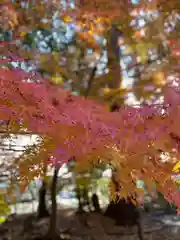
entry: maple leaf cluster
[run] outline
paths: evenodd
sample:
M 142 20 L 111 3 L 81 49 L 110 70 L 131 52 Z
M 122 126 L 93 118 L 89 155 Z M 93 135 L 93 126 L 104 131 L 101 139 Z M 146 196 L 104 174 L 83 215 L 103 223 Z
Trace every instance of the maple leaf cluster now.
M 71 95 L 71 93 L 49 84 L 45 79 L 39 83 L 29 83 L 24 80 L 31 76 L 19 69 L 13 70 L 2 68 L 0 70 L 0 101 L 1 105 L 0 112 L 0 118 L 5 121 L 8 121 L 8 127 L 6 131 L 17 133 L 22 130 L 37 134 L 48 140 L 46 144 L 41 150 L 41 160 L 46 161 L 47 157 L 54 156 L 55 161 L 50 162 L 56 165 L 66 162 L 74 156 L 79 164 L 87 168 L 94 161 L 95 165 L 100 160 L 106 162 L 119 168 L 119 178 L 122 183 L 122 193 L 125 196 L 134 189 L 133 178 L 133 173 L 140 174 L 149 187 L 155 180 L 159 190 L 172 201 L 175 201 L 177 206 L 179 206 L 179 193 L 171 177 L 174 165 L 178 162 L 180 138 L 180 131 L 178 121 L 180 97 L 179 87 L 175 88 L 169 87 L 165 93 L 165 97 L 164 105 L 152 106 L 145 106 L 141 108 L 136 108 L 128 106 L 123 107 L 117 112 L 111 113 L 106 106 L 98 104 L 94 101 Z M 161 157 L 160 152 L 168 152 L 169 157 L 165 162 L 161 161 Z M 22 176 L 26 175 L 22 172 Z
M 179 193 L 171 178 L 173 166 L 178 162 L 179 156 L 179 107 L 180 95 L 178 87 L 169 87 L 163 84 L 163 90 L 164 100 L 163 104 L 137 108 L 123 105 L 118 112 L 110 113 L 105 105 L 101 105 L 94 101 L 88 100 L 82 97 L 73 96 L 70 92 L 65 91 L 59 87 L 50 84 L 39 76 L 31 73 L 26 73 L 19 69 L 13 70 L 0 68 L 0 81 L 1 85 L 0 92 L 0 119 L 6 122 L 7 127 L 5 131 L 10 134 L 29 131 L 41 136 L 43 140 L 37 149 L 31 149 L 31 161 L 27 162 L 29 152 L 25 153 L 22 157 L 24 161 L 19 165 L 21 178 L 24 182 L 24 186 L 39 173 L 33 168 L 29 173 L 28 168 L 36 164 L 42 165 L 47 159 L 51 159 L 51 164 L 58 165 L 68 161 L 73 155 L 81 167 L 88 168 L 93 163 L 101 161 L 114 165 L 119 169 L 118 178 L 122 185 L 122 196 L 127 196 L 129 192 L 134 191 L 134 184 L 132 180 L 135 176 L 141 176 L 150 189 L 152 182 L 156 181 L 158 190 L 162 192 L 169 200 L 175 202 L 179 207 Z M 132 4 L 121 0 L 118 4 L 114 1 L 106 3 L 99 1 L 84 1 L 83 6 L 78 6 L 78 11 L 66 11 L 70 21 L 76 18 L 77 27 L 80 27 L 79 35 L 82 40 L 87 42 L 99 52 L 100 50 L 94 40 L 94 34 L 104 36 L 111 27 L 114 20 L 121 26 L 127 39 L 132 40 L 134 35 L 130 26 L 130 22 L 133 18 L 126 9 L 133 10 Z M 13 38 L 22 38 L 36 26 L 43 27 L 42 19 L 47 8 L 46 17 L 51 26 L 54 9 L 58 1 L 48 1 L 49 7 L 45 3 L 33 4 L 29 1 L 32 5 L 26 11 L 16 4 L 2 5 L 0 23 L 4 23 L 5 29 L 13 30 Z M 158 36 L 158 41 L 163 42 L 159 33 L 165 31 L 158 19 L 148 35 L 153 36 Z M 141 2 L 138 12 L 144 6 L 147 10 L 156 9 L 159 1 L 149 3 Z M 179 58 L 179 51 L 178 40 L 175 44 L 171 44 L 172 52 L 175 58 Z M 9 55 L 11 51 L 9 42 L 7 47 L 3 47 L 1 51 L 2 55 Z M 13 56 L 13 59 L 0 59 L 2 64 L 19 59 Z M 119 63 L 113 72 L 112 77 L 117 77 L 117 72 L 120 72 Z M 167 3 L 161 5 L 161 15 L 164 16 Z M 163 153 L 168 153 L 167 161 L 162 161 Z M 39 83 L 27 83 L 30 78 Z M 178 72 L 177 61 L 173 66 Z M 12 47 L 16 54 L 20 50 Z M 138 40 L 139 35 L 135 34 L 137 40 L 141 42 L 142 38 Z M 59 19 L 64 18 L 61 13 Z M 24 52 L 21 48 L 20 56 Z M 150 46 L 146 44 L 147 51 Z M 171 3 L 177 4 L 176 0 Z M 13 41 L 9 41 L 13 45 Z

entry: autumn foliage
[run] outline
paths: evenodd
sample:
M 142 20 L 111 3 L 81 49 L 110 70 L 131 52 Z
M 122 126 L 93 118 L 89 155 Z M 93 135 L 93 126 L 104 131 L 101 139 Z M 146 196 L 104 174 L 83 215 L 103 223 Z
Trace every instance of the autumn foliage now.
M 180 90 L 178 81 L 171 83 L 167 81 L 170 70 L 176 71 L 178 58 L 179 42 L 175 40 L 175 44 L 170 44 L 171 54 L 177 58 L 176 63 L 165 71 L 160 69 L 158 77 L 163 75 L 163 84 L 159 84 L 163 89 L 163 103 L 150 105 L 132 106 L 121 105 L 117 112 L 110 112 L 109 107 L 83 97 L 76 96 L 60 87 L 50 84 L 48 80 L 34 72 L 27 73 L 23 70 L 4 67 L 0 67 L 0 118 L 2 122 L 1 130 L 7 134 L 30 133 L 39 135 L 42 139 L 36 148 L 30 149 L 21 156 L 21 160 L 18 164 L 20 174 L 19 178 L 14 180 L 24 187 L 36 176 L 42 174 L 32 166 L 37 165 L 42 165 L 51 159 L 50 163 L 57 166 L 75 157 L 80 168 L 85 169 L 104 161 L 117 169 L 117 177 L 121 184 L 121 196 L 125 197 L 131 192 L 135 192 L 135 181 L 140 178 L 144 180 L 150 191 L 154 182 L 155 182 L 159 191 L 171 202 L 175 203 L 178 208 L 180 207 L 180 194 L 175 183 L 171 178 L 175 164 L 179 161 L 180 136 L 179 119 Z M 115 3 L 108 2 L 105 11 L 100 10 L 105 7 L 102 0 L 94 3 L 84 1 L 84 7 L 80 6 L 78 12 L 68 10 L 60 13 L 59 18 L 71 23 L 76 17 L 77 25 L 82 29 L 78 33 L 78 37 L 85 42 L 87 47 L 91 46 L 97 54 L 101 49 L 93 39 L 94 32 L 100 35 L 106 34 L 106 30 L 110 28 L 114 19 L 119 23 L 126 23 L 121 27 L 124 31 L 125 39 L 128 43 L 133 42 L 136 48 L 140 49 L 138 33 L 126 29 L 129 25 L 128 18 L 132 20 L 133 16 L 129 17 L 123 6 L 132 10 L 132 4 L 128 4 L 124 1 L 118 5 L 122 10 L 120 16 L 114 12 L 114 18 L 109 17 L 110 12 L 117 7 Z M 1 52 L 6 58 L 0 60 L 3 65 L 14 59 L 21 61 L 26 57 L 33 60 L 38 56 L 38 52 L 28 53 L 15 47 L 16 40 L 22 40 L 26 34 L 34 28 L 35 23 L 47 28 L 51 25 L 52 20 L 45 24 L 40 21 L 44 13 L 45 3 L 38 1 L 39 5 L 34 6 L 23 12 L 19 5 L 2 5 L 1 10 L 4 15 L 0 20 L 1 24 L 7 19 L 5 29 L 12 29 L 14 35 L 10 44 L 5 42 L 1 43 Z M 48 1 L 48 10 L 46 14 L 47 20 L 57 8 L 57 1 Z M 162 29 L 153 29 L 158 37 L 157 42 L 153 40 L 158 45 L 162 40 L 158 34 Z M 104 24 L 100 31 L 95 28 L 96 24 Z M 157 8 L 157 4 L 151 3 L 151 9 Z M 84 27 L 89 30 L 83 33 Z M 146 51 L 148 45 L 145 39 Z M 139 52 L 144 62 L 143 54 Z M 98 5 L 99 11 L 94 10 Z M 142 5 L 146 7 L 144 0 Z M 27 175 L 28 169 L 32 169 Z M 118 79 L 117 84 L 121 85 Z M 37 17 L 32 19 L 32 15 Z M 118 76 L 112 74 L 114 78 Z M 33 82 L 28 82 L 29 78 Z M 151 31 L 148 35 L 152 36 Z M 152 41 L 151 37 L 147 40 Z M 165 9 L 168 7 L 163 5 Z M 9 51 L 11 45 L 12 49 Z
M 118 112 L 112 113 L 108 112 L 107 108 L 89 100 L 74 96 L 67 92 L 61 89 L 57 89 L 48 85 L 45 81 L 39 84 L 23 82 L 26 74 L 18 71 L 1 68 L 1 119 L 8 122 L 7 132 L 13 131 L 17 133 L 24 128 L 33 133 L 49 138 L 48 144 L 41 150 L 47 157 L 53 155 L 57 159 L 54 164 L 60 164 L 75 156 L 77 160 L 82 166 L 87 167 L 92 160 L 97 163 L 99 159 L 107 162 L 115 166 L 119 166 L 120 171 L 119 176 L 123 187 L 122 196 L 125 196 L 134 189 L 133 179 L 140 174 L 150 188 L 155 180 L 158 184 L 158 189 L 164 193 L 170 200 L 176 201 L 176 205 L 179 206 L 178 193 L 176 187 L 171 179 L 172 169 L 178 160 L 179 150 L 178 114 L 179 110 L 179 89 L 168 88 L 165 97 L 165 105 L 139 108 L 129 107 L 124 107 Z M 170 154 L 165 162 L 160 161 L 161 157 L 161 152 Z

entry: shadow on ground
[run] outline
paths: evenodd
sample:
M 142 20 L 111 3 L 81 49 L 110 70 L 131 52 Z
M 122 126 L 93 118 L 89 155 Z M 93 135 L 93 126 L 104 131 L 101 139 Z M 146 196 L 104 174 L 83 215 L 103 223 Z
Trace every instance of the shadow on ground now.
M 59 210 L 58 212 L 57 233 L 58 239 L 62 239 L 66 240 L 70 239 L 75 240 L 120 240 L 138 240 L 137 231 L 137 227 L 122 227 L 115 224 L 113 220 L 98 213 L 86 213 L 78 214 L 72 209 L 68 209 L 64 210 Z M 48 217 L 39 221 L 34 214 L 29 214 L 25 215 L 15 215 L 8 219 L 5 223 L 0 226 L 0 240 L 40 240 L 45 239 L 45 234 L 48 228 L 49 221 Z M 143 215 L 144 234 L 144 240 L 179 240 L 180 232 L 180 218 L 176 216 L 164 216 L 152 217 L 149 215 Z

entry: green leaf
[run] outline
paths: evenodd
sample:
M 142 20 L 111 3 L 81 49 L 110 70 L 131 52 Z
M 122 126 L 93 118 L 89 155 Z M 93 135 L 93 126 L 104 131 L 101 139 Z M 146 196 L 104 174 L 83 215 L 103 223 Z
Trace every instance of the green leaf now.
M 6 220 L 6 218 L 4 217 L 0 217 L 0 224 L 4 223 Z

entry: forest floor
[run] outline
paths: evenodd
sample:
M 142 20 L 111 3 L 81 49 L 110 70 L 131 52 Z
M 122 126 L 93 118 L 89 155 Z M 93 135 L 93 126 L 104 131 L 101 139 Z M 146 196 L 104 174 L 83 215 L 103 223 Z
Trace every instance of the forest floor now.
M 103 216 L 103 215 L 95 213 L 91 213 L 79 215 L 75 214 L 74 209 L 63 209 L 58 211 L 57 233 L 61 237 L 58 239 L 85 240 L 120 240 L 138 240 L 137 231 L 137 227 L 127 228 L 116 226 L 112 220 Z M 37 220 L 35 214 L 29 214 L 25 215 L 18 215 L 13 217 L 6 222 L 0 226 L 0 240 L 37 240 L 44 239 L 44 236 L 47 231 L 49 222 L 48 219 Z M 180 232 L 180 217 L 174 216 L 167 216 L 155 217 L 153 218 L 147 215 L 143 217 L 144 235 L 144 240 L 179 240 Z

